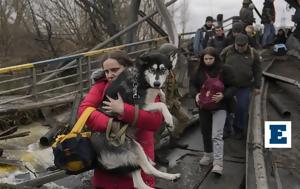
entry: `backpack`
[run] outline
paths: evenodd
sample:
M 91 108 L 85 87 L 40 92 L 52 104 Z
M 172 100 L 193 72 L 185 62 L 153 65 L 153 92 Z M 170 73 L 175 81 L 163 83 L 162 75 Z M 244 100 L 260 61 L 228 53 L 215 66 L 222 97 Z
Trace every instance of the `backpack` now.
M 55 166 L 66 171 L 66 173 L 71 175 L 75 175 L 94 168 L 96 165 L 97 155 L 92 145 L 90 140 L 91 132 L 81 132 L 84 126 L 86 121 L 91 113 L 96 109 L 92 107 L 88 107 L 82 114 L 69 134 L 57 136 L 55 143 L 52 146 L 54 158 L 54 162 Z
M 286 44 L 275 44 L 273 47 L 273 51 L 274 55 L 278 56 L 282 56 L 286 55 L 287 51 L 287 49 L 285 45 Z
M 199 98 L 198 105 L 201 109 L 208 110 L 213 110 L 217 108 L 218 107 L 218 103 L 216 103 L 212 100 L 212 96 L 219 92 L 224 92 L 224 83 L 219 79 L 220 77 L 220 71 L 217 76 L 217 77 L 214 78 L 209 76 L 208 73 L 205 73 L 207 78 L 203 84 L 199 92 L 200 93 Z

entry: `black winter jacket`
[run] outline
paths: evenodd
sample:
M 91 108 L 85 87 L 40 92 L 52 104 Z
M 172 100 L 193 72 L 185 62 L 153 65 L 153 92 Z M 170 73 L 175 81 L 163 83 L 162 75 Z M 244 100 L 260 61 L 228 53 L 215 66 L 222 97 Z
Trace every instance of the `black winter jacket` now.
M 197 92 L 198 93 L 206 79 L 206 74 L 207 72 L 210 77 L 217 77 L 218 73 L 220 73 L 220 80 L 223 81 L 225 88 L 224 95 L 223 93 L 224 97 L 219 103 L 218 111 L 219 110 L 224 109 L 228 109 L 229 102 L 230 104 L 232 100 L 232 99 L 235 94 L 237 90 L 237 88 L 233 85 L 234 83 L 234 75 L 232 70 L 230 66 L 225 65 L 215 66 L 209 66 L 209 67 L 202 64 L 200 64 L 200 66 L 197 72 L 192 80 L 192 84 L 193 84 Z
M 264 24 L 270 24 L 271 22 L 275 22 L 275 10 L 273 1 L 267 0 L 265 0 L 262 12 L 261 23 Z
M 251 49 L 249 46 L 246 52 L 242 53 L 237 52 L 234 47 L 234 45 L 231 45 L 227 47 L 221 52 L 221 59 L 223 63 L 228 65 L 231 66 L 234 71 L 233 73 L 235 76 L 235 81 L 234 82 L 237 87 L 249 87 L 260 88 L 261 84 L 262 71 L 261 70 L 261 64 L 260 60 L 259 55 L 256 50 L 252 48 L 252 52 L 251 54 Z

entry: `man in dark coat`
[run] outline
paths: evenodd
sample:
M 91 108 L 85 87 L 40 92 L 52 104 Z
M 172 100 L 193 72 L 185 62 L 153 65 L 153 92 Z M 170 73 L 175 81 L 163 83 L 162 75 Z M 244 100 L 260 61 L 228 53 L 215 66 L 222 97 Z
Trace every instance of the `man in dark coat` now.
M 229 46 L 224 49 L 221 53 L 221 58 L 224 63 L 231 66 L 234 71 L 235 80 L 235 84 L 238 89 L 237 94 L 236 92 L 237 106 L 235 112 L 234 128 L 237 136 L 237 138 L 242 138 L 247 125 L 247 115 L 249 107 L 251 91 L 255 95 L 260 93 L 261 79 L 262 74 L 259 56 L 255 49 L 249 46 L 249 42 L 248 37 L 244 34 L 240 34 L 235 37 L 235 44 Z
M 255 19 L 253 13 L 253 5 L 250 0 L 243 0 L 243 4 L 239 14 L 240 16 L 241 21 L 244 23 L 244 26 L 251 25 L 255 22 Z
M 213 28 L 214 30 L 213 21 L 213 17 L 209 16 L 207 16 L 206 19 L 204 26 L 200 28 L 197 30 L 194 38 L 193 45 L 194 54 L 196 55 L 200 55 L 200 54 L 204 48 L 206 48 L 208 40 L 213 36 Z
M 215 33 L 213 37 L 209 39 L 207 46 L 210 47 L 214 47 L 219 55 L 221 52 L 225 47 L 225 42 L 224 31 L 222 27 L 220 26 L 216 26 L 215 29 Z

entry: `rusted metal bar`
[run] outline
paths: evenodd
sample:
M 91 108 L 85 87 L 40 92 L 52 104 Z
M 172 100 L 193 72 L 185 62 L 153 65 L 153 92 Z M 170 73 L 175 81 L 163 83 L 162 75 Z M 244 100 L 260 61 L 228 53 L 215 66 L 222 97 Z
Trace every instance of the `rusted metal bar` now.
M 72 96 L 72 98 L 74 98 L 74 94 L 78 92 L 81 92 L 77 90 L 76 91 L 68 92 L 70 93 L 65 93 L 61 95 L 56 96 L 48 99 L 49 100 L 57 99 L 58 100 L 63 97 L 68 97 Z
M 266 72 L 263 72 L 263 76 L 267 77 L 268 78 L 273 79 L 289 84 L 296 86 L 299 88 L 300 88 L 300 84 L 299 81 L 293 79 L 278 75 Z
M 36 82 L 37 84 L 36 68 L 34 66 L 32 69 L 32 88 L 31 92 L 33 96 L 37 99 L 37 87 Z
M 153 16 L 159 12 L 157 11 L 152 12 L 154 13 L 149 14 L 149 15 L 144 17 L 136 22 L 130 25 L 124 29 L 113 36 L 107 40 L 94 47 L 92 50 L 99 49 L 103 47 L 109 43 L 116 39 L 122 35 L 126 33 L 137 26 L 141 23 L 145 21 L 149 18 Z M 170 2 L 166 3 L 166 6 L 168 6 L 176 2 L 178 0 L 171 0 Z
M 253 97 L 251 101 L 249 117 L 246 148 L 246 188 L 253 189 L 251 188 L 262 189 L 267 189 L 269 188 L 265 162 L 263 143 L 263 138 L 262 113 L 261 109 L 262 99 L 262 95 L 260 94 Z M 263 77 L 262 82 L 262 88 L 264 93 L 265 80 Z
M 0 81 L 0 85 L 11 82 L 15 82 L 21 80 L 25 81 L 23 80 L 31 78 L 31 76 L 22 76 L 24 77 L 20 77 L 6 80 L 2 81 Z
M 5 159 L 7 158 L 0 157 L 0 164 L 8 165 L 17 166 L 23 166 L 23 165 L 22 161 L 10 159 Z
M 68 87 L 75 86 L 79 84 L 81 82 L 76 82 L 72 83 L 65 85 L 57 87 L 42 91 L 36 94 L 43 94 L 51 92 L 57 90 L 62 89 Z
M 44 184 L 69 176 L 64 172 L 66 171 L 60 170 L 59 171 L 53 172 L 43 176 L 41 176 L 37 178 L 22 182 L 17 184 L 16 186 L 20 187 L 29 186 L 33 187 L 35 186 L 39 187 L 43 185 Z
M 29 104 L 25 104 L 23 105 L 17 106 L 1 107 L 0 110 L 0 115 L 5 115 L 10 113 L 14 113 L 20 111 L 25 111 L 27 110 L 36 109 L 49 106 L 53 106 L 57 105 L 71 102 L 74 100 L 74 96 L 70 96 L 70 94 L 69 93 L 67 97 L 53 100 L 47 100 L 38 102 L 34 102 Z
M 83 78 L 82 74 L 83 70 L 82 65 L 82 59 L 77 60 L 78 62 L 78 67 L 77 72 L 79 75 L 78 79 L 79 85 L 79 90 L 83 95 L 83 89 L 82 91 L 83 87 Z
M 30 131 L 26 131 L 24 132 L 13 134 L 12 134 L 5 136 L 0 137 L 0 140 L 4 140 L 13 138 L 24 137 L 29 135 L 30 133 Z
M 31 87 L 31 85 L 24 85 L 26 86 L 16 88 L 9 90 L 5 90 L 7 91 L 0 92 L 0 96 L 1 95 L 13 92 L 21 90 L 27 89 Z
M 253 4 L 254 8 L 255 11 L 260 18 L 262 18 L 262 15 L 261 14 L 256 7 L 253 1 L 251 0 L 249 1 Z
M 0 137 L 8 135 L 13 133 L 17 131 L 18 127 L 16 126 L 14 126 L 2 132 L 0 132 Z
M 25 99 L 33 96 L 31 93 L 30 95 L 26 95 L 21 97 L 13 98 L 6 100 L 1 101 L 0 104 L 0 105 L 5 104 L 10 102 L 14 102 L 18 100 Z
M 92 70 L 91 65 L 91 57 L 87 57 L 87 64 L 88 66 L 87 71 L 88 77 L 87 75 L 88 79 L 88 82 L 89 80 L 88 85 L 90 88 L 92 85 L 92 80 L 90 79 L 91 77 L 91 68 Z
M 77 77 L 78 75 L 78 73 L 74 74 L 73 74 L 62 77 L 57 78 L 50 80 L 45 81 L 38 84 L 39 85 L 47 84 L 53 82 L 65 79 L 68 79 L 73 77 Z
M 37 76 L 42 76 L 57 72 L 62 72 L 66 70 L 72 69 L 73 68 L 77 68 L 77 65 L 75 65 L 65 68 L 60 68 L 53 70 L 46 71 L 41 73 L 37 73 Z
M 162 36 L 168 36 L 168 34 L 158 25 L 150 18 L 149 18 L 145 20 L 147 21 L 146 22 L 157 32 Z M 139 10 L 138 15 L 142 17 L 145 17 L 146 15 L 143 11 Z

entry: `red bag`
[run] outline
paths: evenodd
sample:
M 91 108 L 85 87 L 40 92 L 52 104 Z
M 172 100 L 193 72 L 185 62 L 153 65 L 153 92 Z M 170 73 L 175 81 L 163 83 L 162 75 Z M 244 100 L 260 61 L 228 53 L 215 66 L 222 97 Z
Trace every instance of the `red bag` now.
M 199 93 L 200 93 L 198 102 L 198 106 L 202 109 L 207 110 L 213 110 L 217 108 L 218 107 L 218 103 L 216 103 L 212 100 L 212 96 L 219 92 L 223 93 L 224 91 L 224 83 L 219 79 L 220 77 L 220 71 L 217 76 L 218 77 L 213 78 L 211 77 L 206 73 L 205 73 L 207 78 L 205 82 L 203 84 L 201 88 Z

